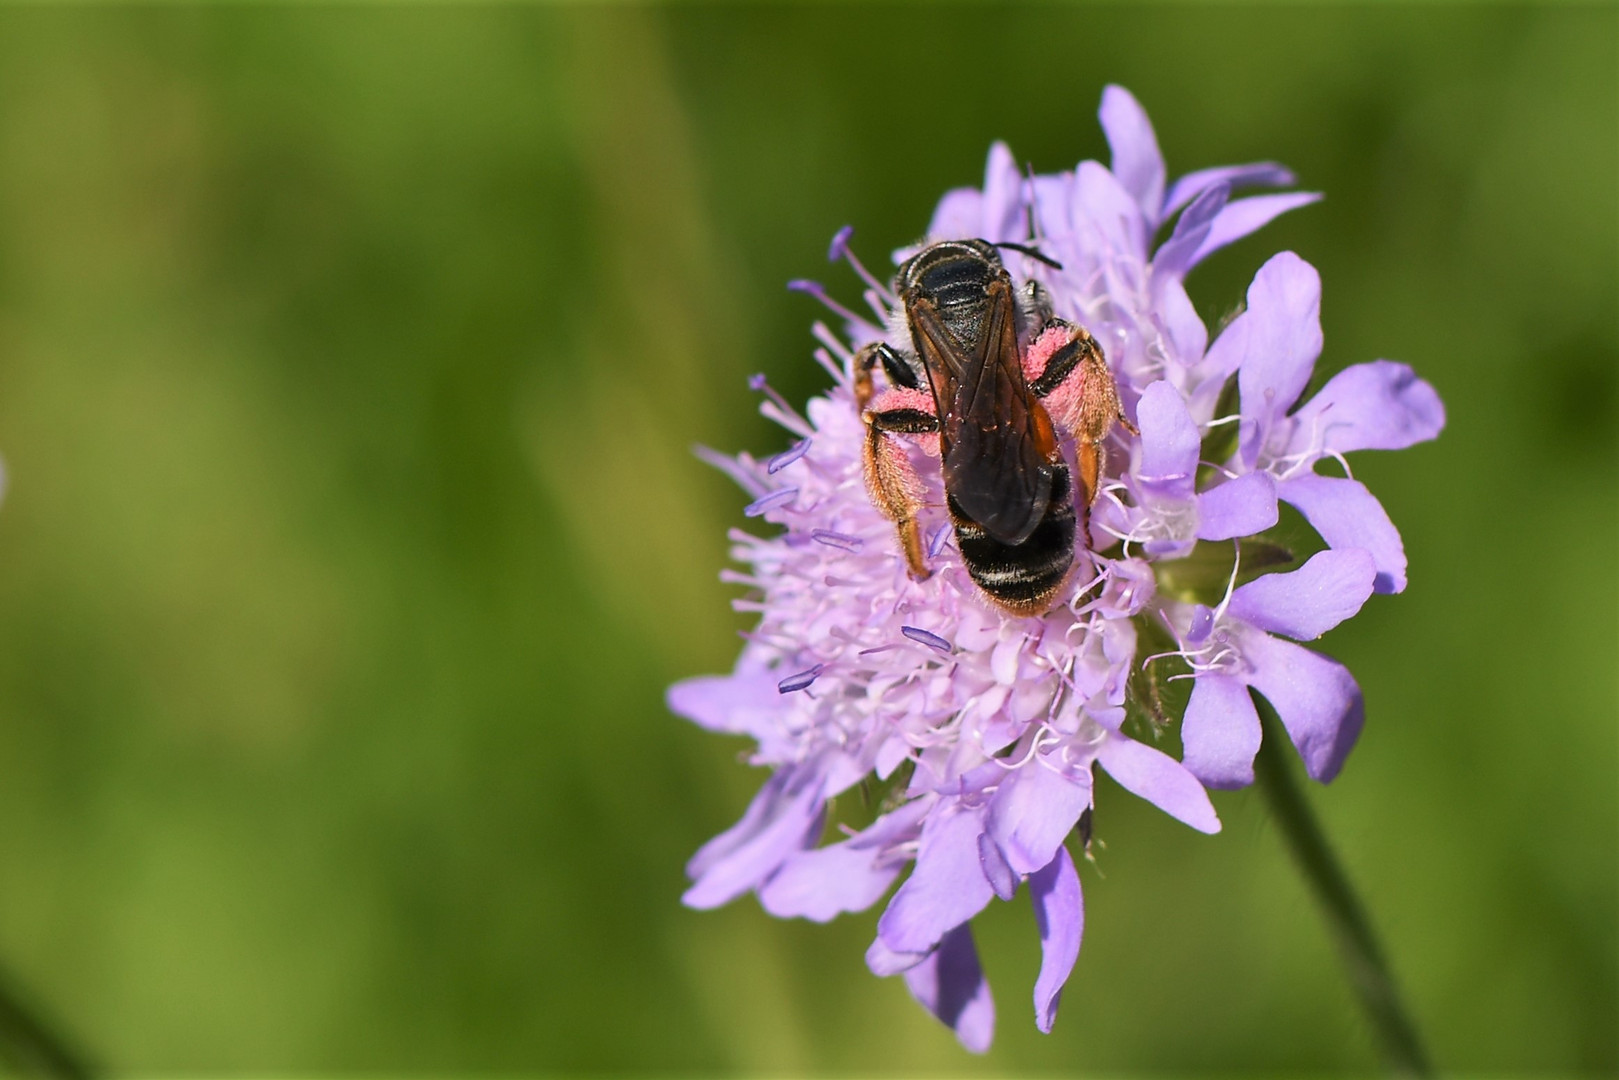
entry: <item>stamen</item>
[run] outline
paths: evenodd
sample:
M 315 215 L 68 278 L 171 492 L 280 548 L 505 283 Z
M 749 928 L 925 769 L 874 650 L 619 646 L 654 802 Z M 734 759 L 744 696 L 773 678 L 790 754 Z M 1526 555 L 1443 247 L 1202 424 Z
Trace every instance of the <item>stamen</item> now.
M 944 548 L 951 531 L 951 525 L 947 523 L 938 527 L 930 538 L 927 553 L 930 558 L 937 558 Z
M 888 302 L 889 307 L 897 304 L 897 299 L 887 286 L 868 271 L 848 246 L 848 242 L 853 234 L 853 226 L 845 226 L 834 237 L 828 253 L 828 261 L 835 261 L 839 258 L 846 259 L 859 277 Z
M 864 546 L 861 538 L 825 529 L 814 529 L 811 533 L 812 539 L 823 544 L 849 552 L 858 552 Z
M 810 668 L 781 680 L 778 684 L 778 692 L 783 695 L 805 689 L 810 686 L 823 671 L 823 665 L 817 664 Z
M 807 439 L 812 436 L 814 429 L 807 421 L 785 404 L 772 392 L 772 399 L 761 403 L 759 410 L 761 415 L 795 434 Z
M 693 455 L 705 463 L 720 470 L 729 476 L 751 495 L 758 496 L 767 490 L 766 486 L 733 457 L 696 443 L 692 449 Z
M 1353 474 L 1347 461 L 1340 452 L 1333 450 L 1328 450 L 1323 452 L 1323 456 L 1331 457 L 1340 464 L 1344 471 L 1346 478 L 1353 480 Z
M 749 377 L 748 384 L 750 389 L 762 393 L 782 412 L 793 418 L 798 426 L 808 427 L 807 422 L 798 417 L 796 411 L 792 405 L 769 385 L 766 377 L 762 372 Z
M 744 514 L 748 517 L 758 517 L 772 510 L 791 502 L 795 498 L 799 491 L 798 487 L 788 487 L 776 490 L 754 501 L 744 508 Z
M 1144 670 L 1152 662 L 1173 657 L 1178 657 L 1189 660 L 1190 656 L 1196 654 L 1185 650 L 1171 650 L 1147 656 L 1142 662 L 1140 667 Z
M 953 647 L 949 641 L 924 629 L 903 624 L 900 629 L 903 636 L 911 640 L 925 645 L 947 654 L 953 653 Z
M 797 461 L 807 453 L 811 445 L 811 438 L 805 438 L 791 448 L 771 458 L 767 463 L 767 472 L 773 474 Z
M 846 380 L 845 373 L 834 362 L 830 353 L 824 348 L 817 348 L 812 355 L 819 365 L 831 375 L 836 383 L 843 384 Z
M 824 345 L 840 360 L 846 365 L 852 361 L 854 354 L 847 346 L 823 321 L 817 320 L 812 326 L 812 335 Z
M 811 295 L 829 309 L 839 314 L 852 323 L 868 328 L 875 334 L 880 332 L 880 328 L 862 316 L 831 298 L 820 283 L 806 279 L 796 279 L 788 282 L 788 290 Z
M 829 262 L 834 262 L 848 254 L 848 243 L 854 232 L 854 227 L 846 224 L 835 233 L 828 250 L 827 258 Z
M 1214 620 L 1218 621 L 1224 614 L 1230 602 L 1234 589 L 1240 566 L 1240 539 L 1233 539 L 1234 555 L 1233 567 L 1224 596 L 1214 612 Z
M 1052 730 L 1043 722 L 1030 739 L 1028 748 L 1018 759 L 1014 761 L 991 757 L 990 760 L 995 762 L 1006 771 L 1014 771 L 1034 760 L 1041 746 L 1041 737 Z
M 899 647 L 893 643 L 879 646 L 862 650 L 857 654 L 861 656 L 867 656 L 890 651 Z
M 893 312 L 892 308 L 886 300 L 887 294 L 868 288 L 863 292 L 862 297 L 870 308 L 882 322 L 887 323 L 892 316 Z

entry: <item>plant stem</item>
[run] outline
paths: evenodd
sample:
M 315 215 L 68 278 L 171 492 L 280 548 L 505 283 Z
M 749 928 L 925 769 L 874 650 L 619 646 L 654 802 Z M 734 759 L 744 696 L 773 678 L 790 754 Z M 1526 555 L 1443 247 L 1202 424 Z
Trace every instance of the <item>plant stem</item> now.
M 1382 1058 L 1390 1074 L 1425 1078 L 1434 1075 L 1414 1025 L 1400 1002 L 1390 971 L 1366 914 L 1341 864 L 1335 857 L 1295 775 L 1291 742 L 1278 717 L 1263 698 L 1254 697 L 1263 725 L 1263 739 L 1255 764 L 1256 780 L 1294 858 L 1319 903 L 1354 990 L 1378 1039 Z
M 0 1057 L 16 1074 L 52 1078 L 56 1080 L 86 1080 L 94 1074 L 84 1060 L 58 1032 L 54 1031 L 34 1012 L 28 1008 L 5 973 L 0 972 Z

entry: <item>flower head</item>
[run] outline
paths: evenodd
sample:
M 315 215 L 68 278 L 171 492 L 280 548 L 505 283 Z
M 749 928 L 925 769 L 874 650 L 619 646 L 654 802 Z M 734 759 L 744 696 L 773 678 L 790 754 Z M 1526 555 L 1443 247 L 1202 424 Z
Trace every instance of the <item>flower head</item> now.
M 1037 1026 L 1048 1031 L 1079 948 L 1083 914 L 1079 877 L 1065 841 L 1077 829 L 1088 838 L 1096 765 L 1128 790 L 1203 833 L 1220 829 L 1204 787 L 1249 783 L 1259 732 L 1250 687 L 1274 704 L 1313 776 L 1331 779 L 1361 728 L 1361 694 L 1344 667 L 1285 639 L 1310 640 L 1356 612 L 1372 591 L 1404 587 L 1401 542 L 1366 490 L 1352 480 L 1315 474 L 1314 463 L 1353 449 L 1402 446 L 1436 434 L 1444 416 L 1431 387 L 1388 361 L 1349 369 L 1291 413 L 1319 350 L 1318 280 L 1297 256 L 1280 255 L 1259 272 L 1247 308 L 1212 345 L 1181 284 L 1186 272 L 1212 251 L 1317 196 L 1301 192 L 1231 199 L 1235 187 L 1291 184 L 1291 173 L 1271 163 L 1203 170 L 1169 184 L 1146 113 L 1125 90 L 1108 87 L 1100 114 L 1113 151 L 1112 169 L 1086 161 L 1071 173 L 1023 178 L 1005 146 L 992 147 L 984 187 L 946 194 L 925 240 L 974 239 L 1036 247 L 1039 257 L 1011 249 L 1006 266 L 1019 287 L 1038 282 L 1054 315 L 1086 327 L 1100 344 L 1140 437 L 1113 429 L 1099 498 L 1083 520 L 1073 572 L 1043 614 L 1019 616 L 989 601 L 962 564 L 934 440 L 918 437 L 900 451 L 928 577 L 911 573 L 893 522 L 868 496 L 867 425 L 857 398 L 855 351 L 880 340 L 907 349 L 906 315 L 894 294 L 851 255 L 847 229 L 831 245 L 862 277 L 871 318 L 836 304 L 818 284 L 795 282 L 842 316 L 843 334 L 817 323 L 818 359 L 834 383 L 800 415 L 762 380 L 763 411 L 795 436 L 789 449 L 767 460 L 703 453 L 748 491 L 747 513 L 772 529 L 731 533 L 739 569 L 722 576 L 750 591 L 732 603 L 759 618 L 731 675 L 689 679 L 670 688 L 670 709 L 712 730 L 748 735 L 758 744 L 751 760 L 774 770 L 741 819 L 692 858 L 686 903 L 706 909 L 753 890 L 770 913 L 821 920 L 874 905 L 911 866 L 883 913 L 866 960 L 877 975 L 902 974 L 913 995 L 975 1051 L 989 1046 L 994 1009 L 970 933 L 971 917 L 1027 882 L 1044 954 L 1034 993 Z M 1185 764 L 1135 737 L 1141 675 L 1172 663 L 1195 681 L 1184 721 Z M 1239 583 L 1241 541 L 1277 524 L 1279 498 L 1296 505 L 1329 546 L 1295 568 Z M 1200 598 L 1185 572 L 1213 548 L 1226 551 L 1221 594 Z M 848 792 L 880 788 L 875 813 L 850 813 Z M 1217 415 L 1233 377 L 1240 388 L 1240 411 Z M 888 389 L 925 410 L 925 390 Z M 1227 433 L 1232 447 L 1219 461 L 1204 460 Z M 1053 416 L 1067 415 L 1057 389 L 1047 401 Z

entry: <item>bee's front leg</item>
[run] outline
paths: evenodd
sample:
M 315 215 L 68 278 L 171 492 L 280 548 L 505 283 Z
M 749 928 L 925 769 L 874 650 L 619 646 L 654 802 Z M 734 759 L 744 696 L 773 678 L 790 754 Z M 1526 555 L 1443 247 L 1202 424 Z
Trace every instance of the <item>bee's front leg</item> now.
M 919 391 L 924 385 L 924 375 L 915 357 L 903 354 L 883 341 L 865 346 L 857 353 L 853 362 L 853 387 L 857 405 L 864 413 L 876 391 L 872 375 L 874 369 L 880 364 L 891 387 Z

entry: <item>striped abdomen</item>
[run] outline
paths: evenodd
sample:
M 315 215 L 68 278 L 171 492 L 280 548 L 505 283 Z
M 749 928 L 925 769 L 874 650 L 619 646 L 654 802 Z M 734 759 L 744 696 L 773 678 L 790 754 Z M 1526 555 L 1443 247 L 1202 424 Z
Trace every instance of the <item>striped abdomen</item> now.
M 953 496 L 947 498 L 958 547 L 971 579 L 998 604 L 1017 615 L 1043 614 L 1065 581 L 1074 561 L 1075 519 L 1070 472 L 1065 464 L 1053 463 L 1052 468 L 1052 498 L 1041 521 L 1025 541 L 1015 545 L 1002 544 L 961 511 Z

